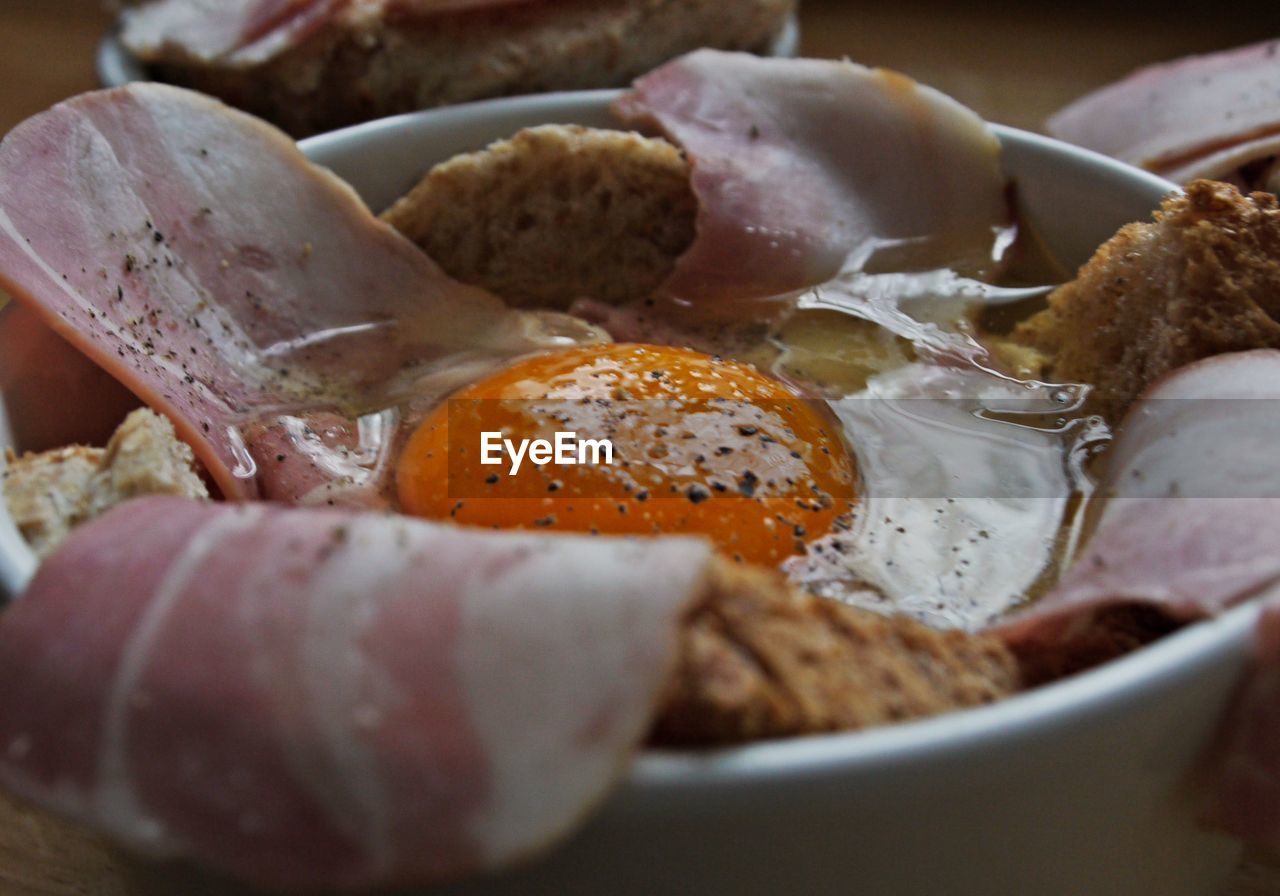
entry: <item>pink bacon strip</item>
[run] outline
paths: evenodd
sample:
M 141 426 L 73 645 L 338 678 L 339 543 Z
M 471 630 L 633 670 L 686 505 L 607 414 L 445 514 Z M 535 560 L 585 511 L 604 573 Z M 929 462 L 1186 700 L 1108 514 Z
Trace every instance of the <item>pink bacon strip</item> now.
M 11 302 L 0 309 L 0 392 L 5 420 L 11 430 L 9 443 L 0 434 L 0 443 L 21 451 L 43 451 L 71 444 L 105 445 L 124 417 L 139 404 L 136 398 L 91 361 L 44 325 L 36 314 L 19 304 Z M 76 409 L 72 412 L 51 412 L 50 403 L 55 397 L 61 409 Z
M 287 888 L 348 887 L 436 881 L 507 864 L 567 834 L 606 792 L 646 733 L 657 695 L 673 662 L 678 622 L 700 590 L 711 550 L 699 540 L 616 540 L 475 532 L 388 516 L 152 498 L 130 502 L 78 530 L 41 568 L 25 594 L 0 621 L 0 781 L 19 794 L 94 825 L 134 848 L 162 856 L 185 855 L 258 884 Z
M 192 92 L 150 84 L 82 95 L 20 125 L 0 143 L 0 286 L 40 316 L 47 325 L 154 408 L 167 414 L 228 497 L 254 497 L 262 486 L 247 469 L 238 427 L 271 411 L 354 406 L 412 373 L 472 375 L 489 364 L 542 346 L 495 297 L 452 280 L 412 244 L 373 217 L 352 190 L 328 172 L 308 163 L 289 139 L 268 125 Z
M 938 264 L 965 258 L 988 259 L 997 228 L 1009 223 L 997 139 L 977 116 L 953 100 L 902 75 L 848 63 L 811 60 L 765 60 L 746 54 L 701 50 L 646 75 L 613 108 L 626 124 L 659 129 L 685 149 L 693 165 L 693 185 L 700 202 L 697 237 L 665 287 L 674 297 L 691 300 L 726 300 L 777 295 L 830 280 L 856 254 L 880 243 L 928 238 L 939 252 Z
M 1280 582 L 1280 495 L 1280 468 L 1274 463 L 1274 446 L 1280 438 L 1280 351 L 1262 350 L 1217 356 L 1180 369 L 1154 385 L 1143 395 L 1122 425 L 1102 488 L 1110 497 L 1093 537 L 1053 590 L 1030 609 L 1001 626 L 1007 640 L 1049 642 L 1086 623 L 1095 612 L 1121 602 L 1150 604 L 1185 622 L 1215 614 Z

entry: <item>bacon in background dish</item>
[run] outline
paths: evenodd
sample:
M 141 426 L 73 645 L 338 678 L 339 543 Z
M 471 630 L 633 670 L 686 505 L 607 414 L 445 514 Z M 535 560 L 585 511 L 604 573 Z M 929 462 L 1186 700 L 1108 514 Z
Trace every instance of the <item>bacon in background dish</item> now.
M 155 0 L 131 4 L 121 15 L 121 43 L 158 79 L 199 89 L 272 121 L 298 137 L 394 114 L 500 96 L 621 86 L 640 74 L 700 46 L 765 52 L 785 29 L 797 6 L 794 0 L 540 0 L 182 0 Z
M 1046 125 L 1052 135 L 1144 168 L 1183 184 L 1197 178 L 1225 179 L 1245 188 L 1280 192 L 1280 170 L 1274 162 L 1280 150 L 1280 41 L 1273 40 L 1219 53 L 1188 57 L 1143 68 L 1120 81 L 1081 98 L 1053 116 Z
M 139 5 L 123 13 L 125 39 L 132 45 L 143 48 L 174 48 L 195 59 L 206 61 L 223 59 L 235 66 L 263 61 L 313 34 L 341 8 L 352 4 L 352 0 L 163 0 Z M 367 0 L 353 0 L 359 6 Z
M 248 66 L 263 63 L 314 36 L 336 16 L 371 17 L 418 16 L 517 5 L 535 0 L 161 0 L 137 5 L 123 14 L 125 40 L 142 53 L 171 49 L 203 62 L 219 61 L 234 66 Z

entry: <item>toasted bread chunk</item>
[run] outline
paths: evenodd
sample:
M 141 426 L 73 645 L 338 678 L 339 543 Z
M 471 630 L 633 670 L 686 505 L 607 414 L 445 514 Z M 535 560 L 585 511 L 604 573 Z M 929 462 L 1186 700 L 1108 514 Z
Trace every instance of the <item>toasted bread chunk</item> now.
M 140 409 L 127 416 L 109 441 L 98 469 L 88 483 L 81 505 L 81 519 L 89 519 L 128 499 L 145 495 L 174 495 L 202 499 L 209 498 L 207 487 L 195 470 L 194 455 L 189 446 L 177 439 L 173 426 L 168 419 L 146 409 Z
M 1187 186 L 1185 194 L 1167 199 L 1152 222 L 1127 225 L 1102 246 L 1074 280 L 1051 295 L 1048 309 L 1024 322 L 1015 332 L 1016 339 L 1046 353 L 1052 359 L 1047 374 L 1057 381 L 1093 384 L 1099 410 L 1115 421 L 1139 393 L 1160 376 L 1193 361 L 1220 353 L 1280 346 L 1280 203 L 1273 194 L 1242 194 L 1228 184 L 1198 180 Z
M 803 593 L 788 586 L 779 575 L 726 562 L 716 566 L 710 593 L 683 630 L 678 668 L 661 707 L 652 738 L 662 744 L 717 744 L 859 728 L 927 716 L 994 701 L 1021 688 L 1015 659 L 999 640 L 990 636 L 936 631 L 907 618 L 890 618 Z
M 1033 687 L 1059 680 L 1092 669 L 1146 646 L 1182 628 L 1187 623 L 1157 606 L 1134 602 L 1124 602 L 1099 610 L 1083 623 L 1047 631 L 1044 635 L 1013 639 L 1007 646 L 1016 658 L 1024 686 Z
M 451 11 L 371 0 L 334 5 L 337 11 L 305 39 L 282 42 L 278 52 L 248 62 L 203 58 L 179 40 L 165 40 L 151 29 L 124 30 L 125 44 L 164 80 L 210 93 L 273 122 L 298 137 L 378 117 L 444 105 L 515 94 L 621 86 L 670 59 L 704 45 L 729 50 L 764 50 L 794 10 L 797 0 L 559 0 L 553 3 L 503 4 Z
M 105 449 L 74 446 L 19 457 L 8 451 L 2 491 L 18 529 L 39 556 L 46 556 L 74 527 L 124 501 L 141 495 L 166 494 L 208 499 L 207 487 L 195 471 L 192 450 L 177 439 L 170 421 L 148 410 L 142 408 L 131 413 L 116 431 Z
M 585 296 L 614 304 L 646 297 L 670 274 L 676 260 L 692 241 L 697 205 L 689 184 L 689 167 L 676 148 L 665 141 L 617 131 L 553 125 L 524 130 L 481 151 L 456 157 L 432 169 L 414 189 L 385 213 L 383 218 L 415 242 L 457 280 L 484 287 L 521 307 L 567 308 L 573 299 Z
M 72 446 L 18 457 L 9 450 L 3 478 L 3 492 L 11 515 L 20 533 L 39 556 L 47 555 L 67 534 L 80 516 L 81 503 L 91 480 L 99 470 L 105 451 L 99 448 Z

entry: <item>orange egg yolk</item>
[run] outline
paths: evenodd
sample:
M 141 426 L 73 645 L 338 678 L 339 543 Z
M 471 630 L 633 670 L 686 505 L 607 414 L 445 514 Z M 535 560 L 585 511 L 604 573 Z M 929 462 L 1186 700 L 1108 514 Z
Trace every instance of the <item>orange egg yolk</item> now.
M 527 358 L 462 390 L 434 410 L 409 439 L 396 470 L 402 512 L 469 525 L 507 529 L 541 529 L 609 534 L 701 534 L 740 560 L 772 565 L 803 549 L 805 542 L 828 532 L 855 502 L 855 468 L 827 412 L 751 366 L 683 349 L 630 344 L 585 347 Z M 545 446 L 536 464 L 531 449 L 513 474 L 511 452 L 540 440 L 553 446 L 559 432 L 564 451 L 548 461 Z M 599 444 L 606 440 L 613 450 L 609 464 Z M 573 447 L 594 440 L 596 449 Z

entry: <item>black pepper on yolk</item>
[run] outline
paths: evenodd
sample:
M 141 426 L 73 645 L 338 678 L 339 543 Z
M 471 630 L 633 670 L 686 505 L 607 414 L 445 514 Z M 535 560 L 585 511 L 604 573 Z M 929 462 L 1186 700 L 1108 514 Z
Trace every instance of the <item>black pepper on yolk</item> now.
M 825 413 L 782 383 L 746 365 L 683 349 L 630 344 L 585 347 L 528 358 L 460 391 L 434 411 L 413 434 L 400 459 L 396 477 L 402 510 L 410 514 L 493 528 L 535 528 L 608 534 L 698 533 L 709 537 L 725 552 L 743 560 L 772 565 L 801 550 L 805 542 L 828 532 L 855 501 L 855 466 Z M 511 475 L 511 455 L 503 451 L 501 464 L 482 464 L 482 434 L 489 433 L 488 460 L 494 460 L 494 432 L 514 444 L 541 439 L 553 443 L 558 432 L 573 433 L 577 439 L 609 440 L 613 447 L 613 464 L 594 463 L 591 451 L 582 454 L 585 463 L 534 465 L 526 455 L 518 473 Z

